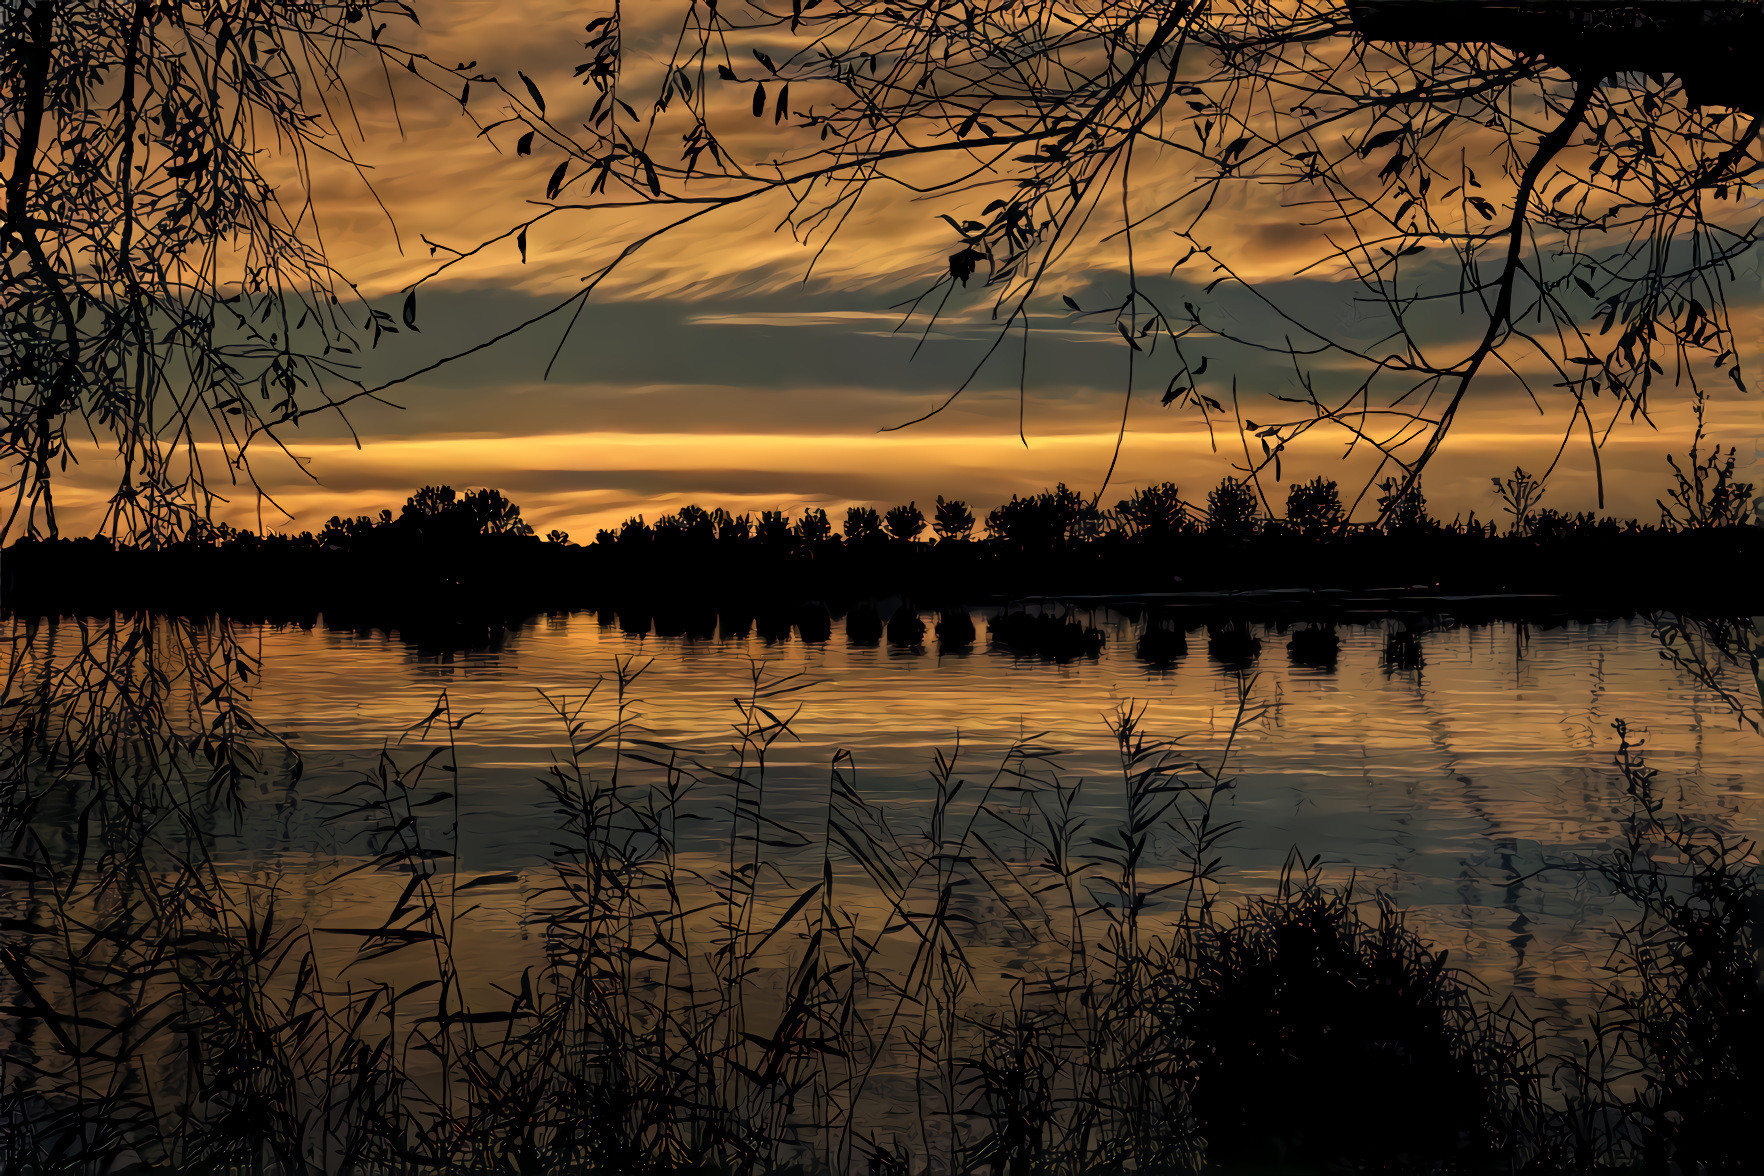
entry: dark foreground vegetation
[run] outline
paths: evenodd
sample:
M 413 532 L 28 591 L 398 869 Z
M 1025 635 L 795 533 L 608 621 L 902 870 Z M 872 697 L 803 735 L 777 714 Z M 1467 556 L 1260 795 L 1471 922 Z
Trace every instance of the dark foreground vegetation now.
M 1132 705 L 1110 719 L 1120 758 L 1114 778 L 1075 780 L 1032 738 L 991 766 L 935 755 L 920 800 L 868 798 L 848 754 L 830 762 L 823 818 L 792 822 L 766 797 L 767 758 L 788 732 L 796 683 L 756 674 L 735 708 L 733 746 L 719 754 L 657 744 L 635 721 L 640 667 L 623 662 L 591 697 L 547 698 L 568 741 L 546 783 L 556 834 L 519 873 L 482 873 L 457 856 L 461 792 L 473 786 L 454 749 L 471 722 L 444 697 L 341 793 L 303 796 L 291 752 L 249 717 L 253 663 L 225 630 L 178 623 L 109 628 L 46 671 L 14 654 L 1 765 L 0 1154 L 7 1172 L 514 1173 L 1091 1173 L 1558 1172 L 1735 1173 L 1754 1171 L 1764 1070 L 1759 878 L 1754 848 L 1674 819 L 1640 745 L 1619 723 L 1613 775 L 1632 801 L 1616 850 L 1556 865 L 1629 900 L 1578 1024 L 1543 1024 L 1518 1003 L 1481 990 L 1375 897 L 1333 887 L 1297 852 L 1273 890 L 1230 901 L 1229 826 L 1214 815 L 1238 734 L 1258 719 L 1246 684 L 1232 729 L 1203 749 L 1155 739 Z M 316 885 L 381 880 L 378 912 L 330 915 L 298 899 L 313 884 L 239 867 L 217 848 L 231 820 L 270 786 L 283 804 L 325 804 L 343 854 Z M 523 914 L 488 962 L 459 948 L 476 905 L 501 895 Z
M 1150 594 L 1258 589 L 1398 589 L 1450 594 L 1553 594 L 1572 597 L 1580 608 L 1616 612 L 1662 606 L 1752 612 L 1764 583 L 1764 531 L 1751 524 L 1751 486 L 1733 481 L 1728 467 L 1693 465 L 1654 524 L 1542 507 L 1537 482 L 1522 471 L 1495 482 L 1499 520 L 1434 518 L 1422 496 L 1387 483 L 1377 524 L 1350 524 L 1334 483 L 1320 479 L 1291 485 L 1278 512 L 1251 482 L 1224 480 L 1198 508 L 1169 483 L 1138 490 L 1105 511 L 1065 486 L 1003 503 L 979 521 L 966 503 L 938 498 L 929 517 L 913 502 L 887 511 L 850 507 L 839 526 L 821 509 L 751 516 L 689 506 L 649 523 L 638 516 L 580 546 L 557 530 L 541 541 L 511 501 L 496 491 L 424 487 L 395 514 L 332 519 L 317 533 L 264 535 L 203 524 L 176 542 L 145 549 L 98 539 L 17 542 L 6 553 L 0 571 L 6 604 L 18 613 L 91 614 L 142 608 L 285 619 L 324 613 L 379 622 L 458 614 L 513 618 L 549 609 L 636 603 L 652 608 L 706 601 L 759 610 L 897 596 L 927 605 L 1034 594 Z

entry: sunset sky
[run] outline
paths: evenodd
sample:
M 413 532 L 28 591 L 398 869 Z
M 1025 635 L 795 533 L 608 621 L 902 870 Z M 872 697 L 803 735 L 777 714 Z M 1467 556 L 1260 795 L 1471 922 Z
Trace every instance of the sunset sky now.
M 581 541 L 632 513 L 653 517 L 687 502 L 749 511 L 962 497 L 980 507 L 1063 480 L 1089 493 L 1106 474 L 1128 387 L 1128 351 L 1107 319 L 1074 321 L 1056 299 L 1113 300 L 1124 264 L 1117 241 L 1074 252 L 1049 290 L 1031 342 L 1022 441 L 1018 438 L 1017 351 L 1008 347 L 946 414 L 901 432 L 879 432 L 924 413 L 958 386 L 992 339 L 989 294 L 978 281 L 950 301 L 944 320 L 913 356 L 923 318 L 901 332 L 897 305 L 925 288 L 954 246 L 938 205 L 879 188 L 808 274 L 816 250 L 777 230 L 782 208 L 754 206 L 667 237 L 594 295 L 544 378 L 562 323 L 549 320 L 519 338 L 393 389 L 389 405 L 356 404 L 347 426 L 333 415 L 311 419 L 284 439 L 312 478 L 267 453 L 257 473 L 291 520 L 239 487 L 225 516 L 278 529 L 316 528 L 326 517 L 394 506 L 422 483 L 502 487 L 541 532 L 559 526 Z M 456 102 L 396 76 L 396 117 L 383 75 L 363 67 L 355 81 L 361 140 L 350 144 L 375 190 L 348 168 L 318 161 L 314 199 L 330 259 L 370 297 L 396 312 L 402 288 L 436 264 L 422 237 L 466 249 L 532 213 L 557 156 L 514 157 L 511 135 L 477 136 Z M 618 224 L 580 215 L 535 226 L 525 263 L 508 240 L 421 290 L 417 334 L 399 334 L 368 356 L 363 375 L 376 382 L 422 366 L 566 297 L 620 235 Z M 397 35 L 439 60 L 476 59 L 481 70 L 511 79 L 520 68 L 545 89 L 555 122 L 593 95 L 569 80 L 582 41 L 582 9 L 552 0 L 453 0 L 424 7 L 422 31 Z M 1424 483 L 1435 513 L 1496 512 L 1490 475 L 1549 466 L 1567 420 L 1558 404 L 1541 414 L 1515 384 L 1496 375 L 1483 384 Z M 1215 225 L 1218 248 L 1283 303 L 1352 332 L 1357 288 L 1324 270 L 1292 276 L 1322 253 L 1320 232 L 1267 191 L 1246 191 Z M 1229 420 L 1213 441 L 1195 418 L 1158 407 L 1168 373 L 1140 359 L 1120 458 L 1105 503 L 1134 486 L 1171 479 L 1197 499 L 1244 454 Z M 1686 447 L 1690 423 L 1679 402 L 1662 398 L 1653 430 L 1641 421 L 1616 428 L 1604 455 L 1608 510 L 1651 517 L 1666 474 L 1664 453 Z M 1294 384 L 1285 358 L 1220 350 L 1203 390 L 1228 401 L 1234 376 L 1247 417 Z M 1728 384 L 1712 408 L 1713 432 L 1751 461 L 1762 414 Z M 1592 508 L 1594 474 L 1582 432 L 1552 479 L 1547 505 Z M 1341 461 L 1343 436 L 1318 434 L 1286 467 L 1287 478 L 1323 473 L 1356 485 L 1364 469 Z M 656 4 L 629 18 L 627 88 L 642 90 L 645 54 L 659 54 L 669 32 Z M 1732 290 L 1743 358 L 1755 358 L 1764 325 L 1755 259 Z M 109 490 L 98 462 L 60 493 L 64 512 L 93 515 Z M 1141 272 L 1167 270 L 1174 240 L 1149 228 L 1139 241 Z M 1161 274 L 1155 279 L 1173 298 L 1200 282 Z M 495 106 L 474 99 L 473 115 L 491 122 Z

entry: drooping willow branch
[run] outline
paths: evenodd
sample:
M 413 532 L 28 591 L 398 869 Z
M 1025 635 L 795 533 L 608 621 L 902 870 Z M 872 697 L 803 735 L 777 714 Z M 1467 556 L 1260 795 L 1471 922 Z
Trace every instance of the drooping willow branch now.
M 917 420 L 937 415 L 1012 338 L 1026 348 L 1031 319 L 1103 320 L 1163 387 L 1163 407 L 1223 418 L 1240 356 L 1278 354 L 1294 372 L 1286 387 L 1253 389 L 1295 408 L 1281 421 L 1234 420 L 1247 436 L 1243 475 L 1257 478 L 1302 440 L 1332 432 L 1371 455 L 1368 484 L 1394 466 L 1411 490 L 1470 399 L 1506 384 L 1599 443 L 1622 418 L 1644 418 L 1658 380 L 1698 392 L 1711 377 L 1742 381 L 1726 299 L 1733 262 L 1754 245 L 1757 130 L 1740 88 L 1645 73 L 1637 43 L 1684 71 L 1695 56 L 1653 28 L 1590 41 L 1460 21 L 1415 32 L 1383 7 L 1325 0 L 1047 3 L 839 2 L 808 5 L 682 3 L 665 38 L 649 8 L 637 33 L 668 48 L 659 65 L 625 51 L 633 15 L 615 5 L 594 17 L 579 78 L 594 89 L 586 119 L 546 114 L 543 79 L 475 78 L 517 150 L 558 160 L 536 211 L 502 239 L 557 218 L 614 216 L 647 204 L 666 219 L 620 238 L 565 305 L 573 308 L 656 240 L 737 208 L 768 204 L 806 246 L 804 273 L 872 207 L 919 201 L 949 223 L 948 246 L 924 260 L 927 288 L 908 310 L 935 320 L 967 286 L 998 325 L 967 379 Z M 1329 277 L 1370 327 L 1347 331 L 1294 295 L 1286 277 L 1255 276 L 1234 251 L 1245 204 L 1304 226 L 1289 276 Z M 1173 233 L 1187 251 L 1163 276 L 1145 263 L 1120 261 L 1136 241 L 1167 242 Z M 1114 279 L 1119 294 L 1080 308 L 1060 284 Z M 1677 4 L 1662 18 L 1693 29 L 1720 5 Z M 1222 310 L 1227 295 L 1260 308 L 1249 320 Z M 461 266 L 473 251 L 458 249 L 430 277 Z
M 256 486 L 244 443 L 339 401 L 342 390 L 359 390 L 354 364 L 359 349 L 396 325 L 360 300 L 324 252 L 311 192 L 310 157 L 324 154 L 354 165 L 344 128 L 353 126 L 345 66 L 350 54 L 381 53 L 388 24 L 415 21 L 414 10 L 393 0 L 212 5 L 133 0 L 24 0 L 0 24 L 0 126 L 6 205 L 0 231 L 0 542 L 15 534 L 58 534 L 55 488 L 80 458 L 107 460 L 117 479 L 103 524 L 111 534 L 151 543 L 178 536 L 237 485 Z

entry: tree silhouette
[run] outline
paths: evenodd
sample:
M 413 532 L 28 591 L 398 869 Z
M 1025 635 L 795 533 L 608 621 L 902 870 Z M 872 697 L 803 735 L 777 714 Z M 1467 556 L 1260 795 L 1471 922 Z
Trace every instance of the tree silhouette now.
M 828 539 L 832 532 L 831 523 L 824 509 L 810 508 L 804 511 L 796 526 L 797 533 L 806 545 L 811 547 Z
M 875 509 L 864 506 L 853 506 L 848 508 L 843 526 L 843 534 L 848 542 L 856 543 L 869 541 L 881 536 L 882 532 L 881 518 Z
M 308 193 L 271 184 L 259 164 L 267 152 L 340 151 L 336 107 L 347 52 L 381 54 L 420 84 L 444 85 L 499 146 L 555 164 L 533 211 L 496 240 L 524 251 L 537 223 L 587 216 L 595 253 L 580 291 L 504 335 L 573 309 L 656 239 L 714 226 L 717 213 L 770 209 L 813 257 L 876 207 L 940 217 L 947 235 L 919 258 L 925 286 L 908 311 L 922 320 L 973 310 L 997 323 L 969 376 L 907 425 L 958 397 L 992 356 L 1027 347 L 1037 322 L 1114 337 L 1127 363 L 1125 432 L 1139 394 L 1243 434 L 1242 477 L 1280 479 L 1295 447 L 1328 441 L 1362 457 L 1360 502 L 1384 478 L 1412 490 L 1476 392 L 1527 396 L 1590 450 L 1602 495 L 1599 447 L 1621 422 L 1647 420 L 1662 387 L 1699 399 L 1715 383 L 1745 384 L 1728 295 L 1756 238 L 1759 84 L 1749 56 L 1761 19 L 1756 4 L 1412 4 L 1389 0 L 1124 0 L 1120 3 L 913 0 L 645 5 L 641 56 L 627 55 L 628 5 L 594 16 L 575 77 L 594 94 L 588 114 L 544 101 L 545 76 L 500 79 L 395 49 L 390 33 L 416 14 L 394 0 L 234 5 L 20 0 L 0 27 L 0 119 L 6 151 L 0 449 L 12 498 L 0 535 L 57 531 L 53 486 L 76 453 L 73 426 L 96 436 L 119 470 L 106 526 L 153 543 L 183 533 L 224 491 L 209 485 L 203 449 L 219 449 L 230 477 L 251 481 L 251 461 L 303 418 L 379 395 L 492 339 L 372 387 L 355 382 L 350 355 L 390 331 L 417 327 L 416 291 L 494 243 L 450 246 L 394 313 L 356 304 L 302 216 Z M 671 12 L 679 24 L 665 40 L 651 26 Z M 1017 355 L 1025 397 L 1034 363 Z M 1290 372 L 1268 388 L 1270 358 Z
M 1013 495 L 1010 501 L 989 512 L 985 525 L 990 535 L 1019 550 L 1046 553 L 1064 551 L 1095 536 L 1102 528 L 1102 517 L 1093 505 L 1063 482 L 1051 490 L 1024 497 Z
M 307 154 L 349 156 L 345 59 L 353 53 L 390 54 L 388 27 L 411 28 L 416 13 L 398 0 L 327 0 L 219 5 L 178 0 L 17 0 L 0 21 L 0 144 L 4 153 L 5 208 L 0 230 L 0 465 L 7 479 L 0 535 L 59 533 L 54 487 L 79 453 L 81 436 L 112 463 L 117 480 L 103 525 L 112 533 L 154 544 L 182 535 L 228 491 L 207 482 L 211 464 L 250 484 L 256 455 L 277 452 L 279 431 L 362 392 L 352 369 L 354 352 L 398 328 L 390 314 L 353 299 L 353 289 L 328 261 L 314 226 Z M 400 54 L 401 76 L 452 82 L 450 75 Z M 414 302 L 406 302 L 403 326 L 415 327 Z
M 1120 525 L 1129 535 L 1143 543 L 1160 546 L 1179 536 L 1197 529 L 1177 486 L 1167 482 L 1137 490 L 1128 498 L 1117 503 L 1115 514 Z
M 1259 529 L 1261 521 L 1260 504 L 1253 488 L 1244 480 L 1226 477 L 1208 494 L 1208 531 L 1213 535 L 1228 539 L 1249 539 Z
M 1417 534 L 1432 528 L 1436 522 L 1429 513 L 1425 496 L 1418 484 L 1389 477 L 1379 485 L 1379 518 L 1384 528 L 1395 534 Z
M 926 528 L 927 523 L 923 513 L 916 506 L 916 501 L 907 504 L 893 507 L 886 514 L 884 523 L 887 533 L 896 540 L 909 543 L 917 540 Z
M 1320 477 L 1303 483 L 1294 483 L 1289 487 L 1285 511 L 1286 524 L 1298 535 L 1309 538 L 1328 536 L 1335 532 L 1346 519 L 1336 482 Z
M 449 486 L 424 486 L 407 500 L 397 521 L 400 527 L 419 534 L 425 539 L 444 543 L 488 535 L 532 536 L 534 530 L 521 517 L 519 507 L 498 490 L 489 488 L 470 490 L 462 495 Z
M 783 512 L 774 510 L 762 511 L 756 530 L 756 537 L 764 545 L 774 548 L 780 548 L 788 544 L 790 537 L 790 524 Z
M 737 516 L 719 507 L 713 512 L 719 540 L 741 542 L 750 538 L 753 527 L 751 517 L 746 514 Z
M 950 499 L 946 500 L 942 495 L 937 495 L 932 527 L 934 532 L 941 540 L 958 542 L 968 540 L 971 536 L 976 519 L 965 501 Z

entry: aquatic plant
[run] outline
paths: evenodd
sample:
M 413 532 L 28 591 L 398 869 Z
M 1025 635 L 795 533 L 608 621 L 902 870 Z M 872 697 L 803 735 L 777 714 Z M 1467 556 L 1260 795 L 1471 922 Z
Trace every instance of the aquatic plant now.
M 1619 719 L 1617 763 L 1632 803 L 1622 844 L 1597 864 L 1604 880 L 1639 909 L 1639 916 L 1619 929 L 1614 947 L 1604 1032 L 1650 1080 L 1621 1101 L 1650 1170 L 1737 1174 L 1756 1164 L 1755 1114 L 1764 1090 L 1764 900 L 1756 844 L 1669 815 L 1641 743 Z
M 553 842 L 516 870 L 472 869 L 458 837 L 472 781 L 458 744 L 473 722 L 444 694 L 344 786 L 286 801 L 323 807 L 340 853 L 317 887 L 376 879 L 377 910 L 337 917 L 297 900 L 291 880 L 229 862 L 216 848 L 250 786 L 298 777 L 291 751 L 248 717 L 255 664 L 224 629 L 155 619 L 85 630 L 86 647 L 52 664 L 15 643 L 0 742 L 0 1029 L 0 1153 L 13 1171 L 242 1170 L 268 1173 L 569 1172 L 1224 1172 L 1245 1164 L 1360 1171 L 1742 1171 L 1751 1160 L 1764 1018 L 1758 974 L 1758 885 L 1753 847 L 1668 815 L 1639 747 L 1620 725 L 1617 769 L 1635 804 L 1620 847 L 1587 867 L 1636 907 L 1615 932 L 1612 976 L 1579 1056 L 1543 1058 L 1537 1025 L 1483 993 L 1410 930 L 1390 903 L 1324 884 L 1316 862 L 1293 857 L 1273 891 L 1223 902 L 1234 825 L 1219 812 L 1236 746 L 1262 719 L 1251 678 L 1239 677 L 1231 721 L 1210 741 L 1157 739 L 1144 706 L 1124 704 L 1108 717 L 1118 768 L 1088 780 L 1064 772 L 1058 752 L 1031 733 L 992 763 L 974 764 L 960 746 L 931 753 L 921 796 L 869 796 L 850 753 L 834 754 L 818 814 L 779 806 L 768 767 L 792 737 L 806 682 L 756 668 L 734 701 L 727 749 L 673 746 L 641 725 L 642 661 L 620 658 L 585 695 L 539 695 L 563 741 L 544 779 Z M 532 951 L 487 959 L 463 946 L 478 901 L 517 896 Z

